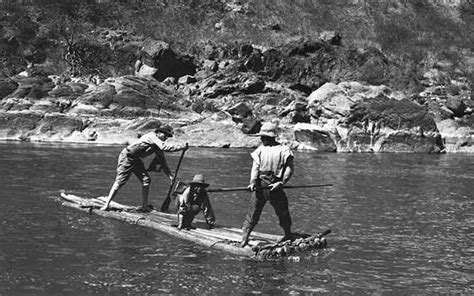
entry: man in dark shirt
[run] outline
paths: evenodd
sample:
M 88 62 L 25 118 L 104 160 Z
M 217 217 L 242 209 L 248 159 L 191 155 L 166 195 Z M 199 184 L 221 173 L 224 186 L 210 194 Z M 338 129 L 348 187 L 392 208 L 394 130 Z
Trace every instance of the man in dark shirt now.
M 177 199 L 178 215 L 178 224 L 177 226 L 179 230 L 183 229 L 190 229 L 195 216 L 201 211 L 203 212 L 206 222 L 210 230 L 212 228 L 215 222 L 215 216 L 209 200 L 208 194 L 205 188 L 206 188 L 210 185 L 204 181 L 204 176 L 200 174 L 194 175 L 193 181 L 189 183 L 189 187 L 186 188 L 182 194 L 178 195 Z

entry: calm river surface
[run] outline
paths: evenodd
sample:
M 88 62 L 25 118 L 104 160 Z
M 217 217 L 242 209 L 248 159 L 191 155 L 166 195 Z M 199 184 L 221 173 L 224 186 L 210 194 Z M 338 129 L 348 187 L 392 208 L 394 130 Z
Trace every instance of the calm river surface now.
M 58 196 L 61 189 L 78 195 L 92 197 L 107 194 L 115 176 L 116 159 L 122 147 L 55 144 L 0 143 L 0 199 L 0 295 L 45 295 L 206 294 L 285 294 L 297 295 L 320 294 L 426 295 L 439 294 L 474 294 L 474 155 L 382 154 L 330 154 L 303 152 L 296 153 L 296 169 L 291 184 L 318 183 L 333 183 L 334 187 L 287 190 L 295 231 L 309 233 L 331 229 L 332 233 L 327 236 L 329 250 L 278 261 L 258 261 L 230 255 L 169 236 L 158 231 L 82 212 L 64 206 L 49 197 Z M 186 152 L 179 175 L 181 180 L 190 180 L 195 173 L 203 173 L 214 188 L 247 185 L 251 162 L 248 150 L 210 149 L 192 148 Z M 248 193 L 237 192 L 229 194 L 212 194 L 211 199 L 219 224 L 240 227 L 248 205 Z M 116 198 L 117 202 L 140 205 L 140 184 L 133 176 Z M 159 206 L 169 186 L 163 173 L 153 173 L 151 203 Z M 267 204 L 256 231 L 281 234 L 273 209 Z M 174 171 L 180 152 L 167 154 L 170 166 Z

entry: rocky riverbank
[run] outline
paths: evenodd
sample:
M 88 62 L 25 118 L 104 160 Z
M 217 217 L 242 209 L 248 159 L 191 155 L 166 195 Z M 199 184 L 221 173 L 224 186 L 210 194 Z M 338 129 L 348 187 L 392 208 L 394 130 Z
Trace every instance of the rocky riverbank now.
M 7 37 L 8 30 L 0 36 L 6 51 L 24 50 L 20 53 L 28 63 L 22 72 L 12 75 L 0 74 L 0 140 L 84 142 L 114 144 L 128 143 L 140 135 L 163 124 L 171 124 L 175 129 L 174 141 L 202 147 L 256 147 L 260 140 L 253 136 L 264 121 L 278 122 L 281 133 L 280 140 L 296 149 L 338 152 L 406 152 L 437 153 L 474 152 L 473 137 L 474 118 L 471 81 L 467 75 L 472 72 L 474 59 L 471 51 L 456 65 L 448 60 L 418 59 L 422 66 L 402 57 L 392 58 L 375 46 L 356 47 L 344 45 L 339 31 L 325 31 L 315 38 L 292 38 L 277 46 L 258 45 L 249 41 L 229 45 L 209 41 L 199 44 L 198 55 L 181 54 L 164 41 L 131 34 L 124 30 L 99 29 L 88 32 L 88 39 L 70 44 L 63 59 L 54 59 L 50 43 L 37 41 L 26 50 L 19 37 Z M 237 12 L 224 10 L 224 15 L 235 18 L 240 15 L 252 16 L 251 6 L 233 3 L 241 8 Z M 219 34 L 226 34 L 225 23 L 216 23 L 214 30 Z M 6 13 L 0 21 L 10 24 L 14 19 Z M 68 67 L 67 72 L 58 72 L 57 67 L 61 63 Z M 397 14 L 412 7 L 406 3 Z M 274 25 L 268 30 L 279 31 L 280 27 Z M 19 61 L 12 69 L 23 65 Z
M 117 144 L 129 142 L 138 136 L 163 124 L 170 124 L 175 128 L 176 136 L 173 140 L 180 142 L 187 142 L 192 146 L 215 147 L 254 147 L 259 144 L 258 138 L 250 136 L 257 132 L 263 121 L 279 121 L 282 141 L 297 149 L 342 152 L 472 152 L 472 101 L 457 95 L 445 95 L 446 89 L 436 86 L 429 87 L 414 98 L 382 85 L 376 86 L 356 82 L 326 83 L 307 96 L 280 83 L 264 81 L 260 76 L 243 73 L 226 75 L 226 69 L 235 67 L 235 62 L 213 73 L 197 73 L 193 76 L 187 75 L 177 81 L 160 82 L 151 76 L 138 74 L 111 78 L 99 83 L 84 83 L 79 80 L 60 83 L 52 77 L 31 77 L 19 75 L 2 81 L 4 97 L 0 102 L 0 138 L 8 140 L 86 142 Z

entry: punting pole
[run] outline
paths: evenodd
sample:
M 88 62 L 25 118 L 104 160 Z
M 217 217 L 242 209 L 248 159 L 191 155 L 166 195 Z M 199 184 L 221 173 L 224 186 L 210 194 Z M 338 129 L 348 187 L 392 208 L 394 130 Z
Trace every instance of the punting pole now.
M 174 185 L 176 181 L 177 175 L 182 161 L 186 150 L 185 148 L 182 152 L 177 166 L 171 184 L 167 193 L 167 195 L 161 207 L 161 212 L 166 212 L 168 211 L 171 200 L 171 193 Z
M 232 187 L 228 188 L 216 188 L 206 189 L 207 192 L 221 192 L 240 191 L 249 191 L 248 187 Z M 284 186 L 284 189 L 288 189 L 305 188 L 324 187 L 333 186 L 333 184 L 310 184 L 308 185 L 288 185 Z

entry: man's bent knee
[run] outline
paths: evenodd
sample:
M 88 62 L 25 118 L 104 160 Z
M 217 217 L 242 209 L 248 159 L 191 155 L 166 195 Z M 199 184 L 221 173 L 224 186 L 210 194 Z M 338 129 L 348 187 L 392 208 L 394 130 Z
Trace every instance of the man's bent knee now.
M 146 187 L 150 186 L 151 182 L 151 178 L 147 177 L 149 178 L 143 178 L 142 181 L 142 186 Z

